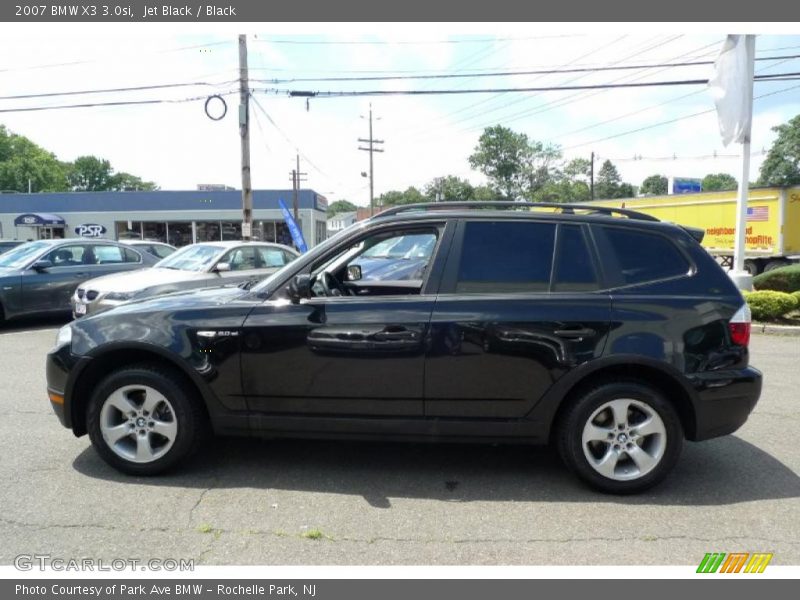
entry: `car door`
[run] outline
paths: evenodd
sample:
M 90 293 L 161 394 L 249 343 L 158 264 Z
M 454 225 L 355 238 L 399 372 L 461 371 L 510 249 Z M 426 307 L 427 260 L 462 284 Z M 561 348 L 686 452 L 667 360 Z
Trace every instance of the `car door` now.
M 553 383 L 566 372 L 587 361 L 600 356 L 608 333 L 611 309 L 610 295 L 601 291 L 596 262 L 585 227 L 580 224 L 559 224 L 554 221 L 508 219 L 486 220 L 467 220 L 459 224 L 431 321 L 431 343 L 425 366 L 425 415 L 431 417 L 515 419 L 527 415 Z
M 399 416 L 422 417 L 423 411 L 424 354 L 438 279 L 430 269 L 422 280 L 398 282 L 393 286 L 386 280 L 364 287 L 353 281 L 339 283 L 347 295 L 317 296 L 295 303 L 282 299 L 270 300 L 253 310 L 244 323 L 242 346 L 242 367 L 243 387 L 251 409 L 259 413 L 332 415 L 343 416 Z M 408 231 L 404 228 L 383 228 L 332 252 L 320 262 L 345 260 L 330 268 L 341 276 L 356 259 L 351 254 L 379 242 L 375 237 L 402 236 Z M 445 227 L 439 224 L 414 229 L 435 238 L 441 249 Z M 431 266 L 438 260 L 435 252 L 431 257 Z
M 92 259 L 90 245 L 81 243 L 59 245 L 40 258 L 50 262 L 51 266 L 43 270 L 27 269 L 22 278 L 22 306 L 25 313 L 66 311 L 70 310 L 70 297 L 79 283 L 91 277 L 88 264 L 83 263 Z

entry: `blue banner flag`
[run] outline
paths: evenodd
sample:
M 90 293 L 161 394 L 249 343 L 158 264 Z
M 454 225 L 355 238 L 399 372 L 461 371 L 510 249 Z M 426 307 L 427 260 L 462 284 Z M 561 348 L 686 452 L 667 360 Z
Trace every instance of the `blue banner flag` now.
M 300 228 L 283 200 L 284 199 L 279 199 L 278 201 L 285 221 L 288 227 L 294 243 L 297 248 L 301 253 L 305 253 L 308 249 Z

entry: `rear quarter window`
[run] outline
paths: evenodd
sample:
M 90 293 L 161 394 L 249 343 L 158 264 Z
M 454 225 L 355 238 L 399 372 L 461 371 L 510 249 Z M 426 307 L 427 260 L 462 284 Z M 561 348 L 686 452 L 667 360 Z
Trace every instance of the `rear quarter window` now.
M 650 282 L 687 275 L 691 269 L 691 264 L 677 246 L 665 236 L 653 232 L 639 231 L 622 227 L 608 227 L 602 226 L 598 228 L 605 240 L 606 251 L 601 253 L 609 281 L 615 285 L 630 285 Z

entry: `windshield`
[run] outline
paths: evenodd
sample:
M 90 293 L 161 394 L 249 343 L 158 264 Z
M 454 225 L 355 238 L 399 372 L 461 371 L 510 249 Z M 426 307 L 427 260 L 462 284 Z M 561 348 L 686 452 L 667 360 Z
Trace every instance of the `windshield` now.
M 39 242 L 32 242 L 23 244 L 0 255 L 0 268 L 13 269 L 18 269 L 25 266 L 40 253 L 52 245 L 47 242 L 41 241 Z
M 158 262 L 154 267 L 188 271 L 199 272 L 207 271 L 226 250 L 226 248 L 215 246 L 198 244 L 184 247 Z

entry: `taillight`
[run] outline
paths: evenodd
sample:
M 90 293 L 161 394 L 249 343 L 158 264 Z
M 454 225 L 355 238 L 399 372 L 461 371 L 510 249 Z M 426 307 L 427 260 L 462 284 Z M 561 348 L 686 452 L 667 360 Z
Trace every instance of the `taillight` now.
M 751 326 L 751 312 L 746 302 L 732 317 L 728 325 L 730 333 L 730 337 L 733 344 L 741 346 L 748 346 L 750 338 Z

